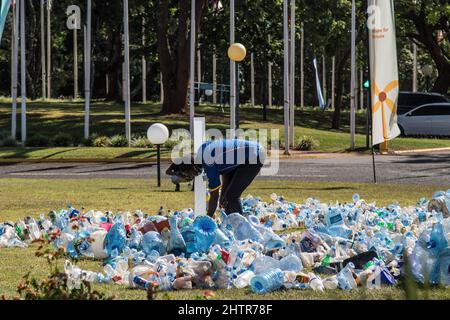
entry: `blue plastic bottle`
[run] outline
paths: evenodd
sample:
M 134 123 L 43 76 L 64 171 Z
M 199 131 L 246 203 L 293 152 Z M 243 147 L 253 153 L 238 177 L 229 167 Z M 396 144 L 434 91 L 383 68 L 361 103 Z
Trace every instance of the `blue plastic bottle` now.
M 296 256 L 291 254 L 281 259 L 279 263 L 281 271 L 289 271 L 300 272 L 303 268 L 302 262 L 301 262 L 300 258 Z
M 126 237 L 126 231 L 124 225 L 120 222 L 118 222 L 113 225 L 107 234 L 104 241 L 104 246 L 107 253 L 110 254 L 112 250 L 117 249 L 119 253 L 121 253 L 126 245 L 127 240 Z
M 141 232 L 135 227 L 132 227 L 131 230 L 131 234 L 129 239 L 128 240 L 128 247 L 132 249 L 141 250 L 142 246 L 143 236 Z
M 164 243 L 161 236 L 158 232 L 153 231 L 149 231 L 144 235 L 143 240 L 143 249 L 148 256 L 153 250 L 157 251 L 160 255 L 164 255 L 165 251 L 165 248 Z
M 213 244 L 216 236 L 217 225 L 213 219 L 208 216 L 200 216 L 195 219 L 193 224 L 195 232 L 197 249 L 201 252 L 207 252 L 212 244 Z
M 181 255 L 181 254 L 186 252 L 186 244 L 177 226 L 178 219 L 177 216 L 173 216 L 169 218 L 170 230 L 170 237 L 168 243 L 168 253 L 177 256 Z
M 278 269 L 270 269 L 260 274 L 256 275 L 251 279 L 250 284 L 251 288 L 254 293 L 262 294 L 271 292 L 277 290 L 283 286 L 284 278 L 284 274 L 281 270 L 277 268 Z
M 181 233 L 186 245 L 186 252 L 187 256 L 188 256 L 196 252 L 197 252 L 197 247 L 195 231 L 193 225 L 190 225 L 185 227 L 183 231 Z

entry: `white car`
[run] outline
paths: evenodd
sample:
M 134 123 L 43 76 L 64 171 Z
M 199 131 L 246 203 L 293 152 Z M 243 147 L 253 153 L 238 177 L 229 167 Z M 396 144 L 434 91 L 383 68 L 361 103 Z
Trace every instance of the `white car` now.
M 450 103 L 436 103 L 434 104 L 429 104 L 423 105 L 403 114 L 398 115 L 398 125 L 403 135 L 418 135 L 441 136 L 450 136 Z

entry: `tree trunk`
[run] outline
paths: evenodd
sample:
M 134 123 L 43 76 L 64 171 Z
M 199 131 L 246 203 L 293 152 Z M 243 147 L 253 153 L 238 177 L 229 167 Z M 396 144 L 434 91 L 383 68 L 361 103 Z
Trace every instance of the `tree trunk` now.
M 123 58 L 122 60 L 122 45 L 121 36 L 120 32 L 111 31 L 110 35 L 111 39 L 110 43 L 112 56 L 108 60 L 107 70 L 108 78 L 108 84 L 109 92 L 105 99 L 112 101 L 122 101 L 122 97 L 121 84 L 122 80 L 121 75 Z
M 188 24 L 190 16 L 190 6 L 191 2 L 188 0 L 180 0 L 178 10 L 178 27 L 176 31 L 176 37 L 172 37 L 169 33 L 169 12 L 170 0 L 158 0 L 158 14 L 157 43 L 160 66 L 164 90 L 164 100 L 162 108 L 162 112 L 168 114 L 175 114 L 186 113 L 187 109 L 187 96 L 189 81 L 190 36 L 189 35 Z M 207 0 L 200 0 L 196 2 L 196 34 L 198 34 L 203 11 Z M 175 38 L 175 40 L 168 40 Z

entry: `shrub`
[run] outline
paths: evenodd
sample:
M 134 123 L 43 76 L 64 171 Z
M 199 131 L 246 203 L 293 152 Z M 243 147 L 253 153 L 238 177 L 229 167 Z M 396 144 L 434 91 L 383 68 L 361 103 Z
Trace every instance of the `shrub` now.
M 153 146 L 150 142 L 146 137 L 134 137 L 131 142 L 131 146 L 137 148 L 152 148 Z
M 297 147 L 297 150 L 304 151 L 308 151 L 312 150 L 316 148 L 320 145 L 319 142 L 312 137 L 310 136 L 303 136 L 300 141 Z
M 116 135 L 109 138 L 108 142 L 108 146 L 113 147 L 124 147 L 128 146 L 128 142 L 126 138 L 122 135 Z
M 55 136 L 52 140 L 52 142 L 53 146 L 58 147 L 68 147 L 72 145 L 73 144 L 73 140 L 72 136 L 66 133 L 60 133 L 56 135 Z
M 0 142 L 0 146 L 7 147 L 15 147 L 19 144 L 18 143 L 15 139 L 11 137 L 9 137 L 2 139 Z
M 170 139 L 166 141 L 163 145 L 164 148 L 171 150 L 177 145 L 180 143 L 181 139 L 180 140 L 176 139 Z
M 65 257 L 65 252 L 61 249 L 55 251 L 47 246 L 41 245 L 35 255 L 38 257 L 46 258 L 49 268 L 49 275 L 42 280 L 31 277 L 30 273 L 26 274 L 21 282 L 17 287 L 17 293 L 20 295 L 14 299 L 35 300 L 112 300 L 115 296 L 109 296 L 93 289 L 90 283 L 82 276 L 77 280 L 78 284 L 64 272 L 59 270 L 57 263 L 60 259 Z
M 108 137 L 104 136 L 100 136 L 93 139 L 92 146 L 97 147 L 104 147 L 108 146 Z
M 48 147 L 50 143 L 50 139 L 46 136 L 41 134 L 36 134 L 32 136 L 26 141 L 26 145 L 30 147 Z

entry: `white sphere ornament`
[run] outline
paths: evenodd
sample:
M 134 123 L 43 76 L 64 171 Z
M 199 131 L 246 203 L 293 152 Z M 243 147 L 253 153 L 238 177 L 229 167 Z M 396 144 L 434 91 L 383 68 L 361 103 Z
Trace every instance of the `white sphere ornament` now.
M 160 145 L 165 143 L 169 138 L 169 132 L 168 128 L 164 125 L 160 123 L 157 123 L 150 126 L 147 132 L 147 137 L 150 142 L 155 145 Z
M 205 95 L 208 96 L 212 96 L 213 94 L 213 90 L 209 89 L 207 90 L 205 90 Z
M 240 62 L 244 60 L 247 54 L 246 49 L 241 43 L 235 43 L 231 45 L 228 50 L 228 57 L 232 60 L 236 62 Z

